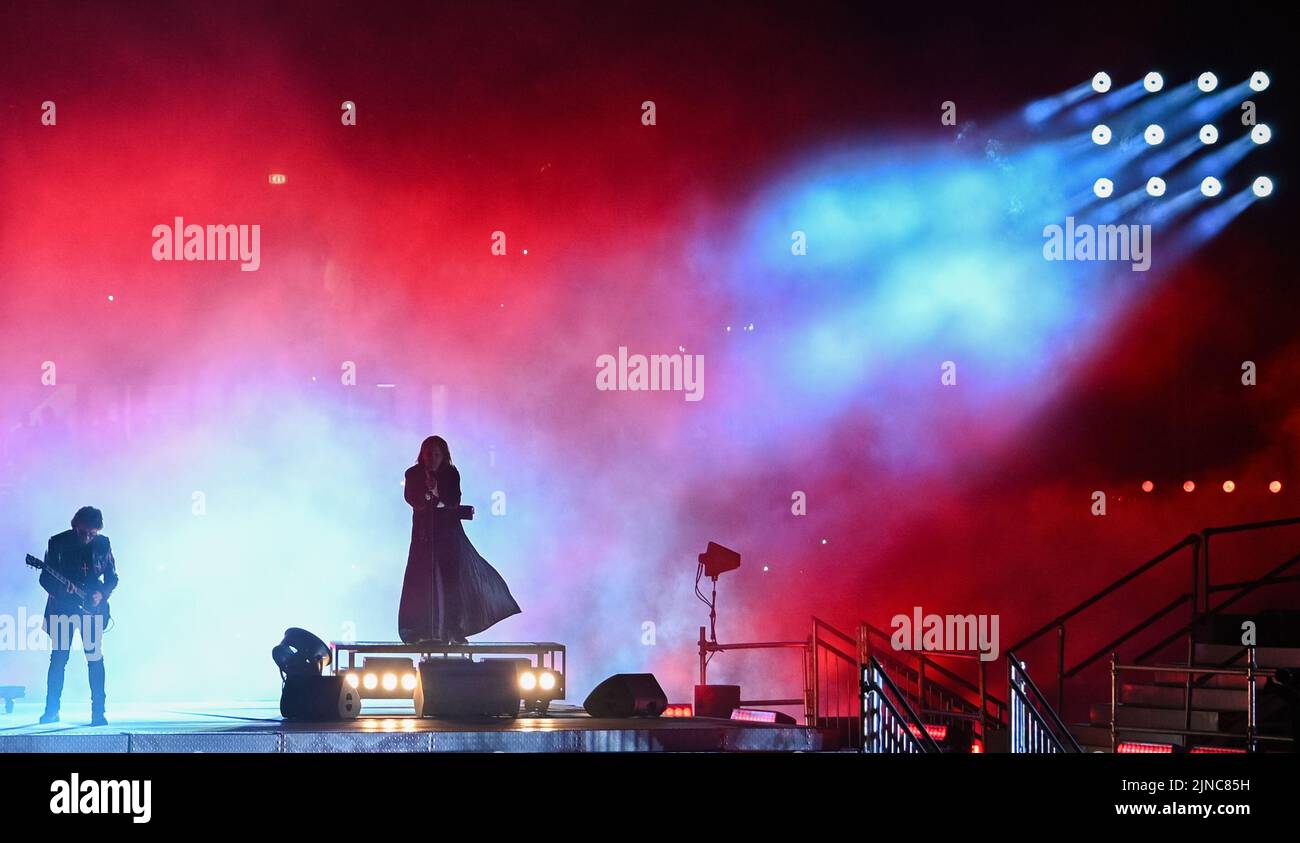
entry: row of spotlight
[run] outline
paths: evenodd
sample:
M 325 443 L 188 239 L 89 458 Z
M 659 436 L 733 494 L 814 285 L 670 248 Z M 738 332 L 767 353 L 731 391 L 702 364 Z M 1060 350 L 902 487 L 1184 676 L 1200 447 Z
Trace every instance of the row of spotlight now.
M 1159 124 L 1149 124 L 1144 131 L 1143 137 L 1148 145 L 1153 146 L 1161 144 L 1165 138 L 1165 132 Z M 1094 144 L 1106 146 L 1111 142 L 1113 135 L 1112 130 L 1105 124 L 1098 124 L 1092 131 L 1091 137 Z M 1252 142 L 1258 145 L 1267 143 L 1271 138 L 1271 130 L 1267 124 L 1258 124 L 1251 129 L 1250 136 Z M 1199 131 L 1199 137 L 1203 145 L 1212 145 L 1218 141 L 1219 133 L 1216 127 L 1211 124 L 1204 124 Z
M 413 692 L 418 684 L 418 676 L 414 671 L 398 673 L 394 672 L 356 671 L 350 670 L 344 672 L 344 680 L 349 687 L 355 689 L 362 688 L 367 691 L 378 691 L 395 692 L 400 686 L 403 691 Z M 518 685 L 522 692 L 533 692 L 539 690 L 549 692 L 555 690 L 558 683 L 557 674 L 553 671 L 541 669 L 521 669 L 518 674 Z
M 1205 93 L 1213 92 L 1218 86 L 1218 78 L 1214 73 L 1206 71 L 1199 76 L 1196 83 L 1199 90 Z M 1152 71 L 1143 78 L 1143 86 L 1148 92 L 1155 93 L 1161 91 L 1164 86 L 1164 80 L 1162 74 Z M 1092 78 L 1092 89 L 1098 93 L 1105 93 L 1110 90 L 1112 83 L 1111 78 L 1106 72 L 1099 72 Z M 1261 92 L 1268 88 L 1270 81 L 1266 73 L 1262 71 L 1255 71 L 1249 81 L 1249 86 L 1252 91 Z
M 1269 492 L 1276 494 L 1281 492 L 1282 488 L 1281 482 L 1277 480 L 1272 480 L 1267 487 Z M 1222 488 L 1223 492 L 1231 494 L 1236 490 L 1236 486 L 1235 482 L 1231 480 L 1223 481 Z M 1196 488 L 1195 482 L 1187 479 L 1182 486 L 1183 490 L 1188 493 L 1194 492 Z M 1141 484 L 1142 491 L 1149 493 L 1154 491 L 1155 486 L 1153 481 L 1147 480 Z
M 1251 189 L 1255 196 L 1262 198 L 1269 196 L 1273 190 L 1273 184 L 1270 178 L 1261 175 L 1253 181 Z M 1200 192 L 1207 197 L 1214 197 L 1220 194 L 1222 190 L 1222 184 L 1220 180 L 1211 176 L 1203 179 L 1200 185 Z M 1093 187 L 1093 192 L 1098 198 L 1105 199 L 1113 195 L 1114 189 L 1114 184 L 1112 180 L 1104 177 L 1096 180 Z M 1153 197 L 1159 197 L 1164 195 L 1167 189 L 1166 181 L 1156 175 L 1147 180 L 1146 190 L 1147 194 Z

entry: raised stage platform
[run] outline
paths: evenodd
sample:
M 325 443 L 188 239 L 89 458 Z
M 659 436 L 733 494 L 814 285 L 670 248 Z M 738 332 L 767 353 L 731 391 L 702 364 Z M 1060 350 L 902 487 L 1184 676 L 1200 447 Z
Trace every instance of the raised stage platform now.
M 477 721 L 453 721 L 415 718 L 409 704 L 386 709 L 368 701 L 357 720 L 327 723 L 290 723 L 279 720 L 278 701 L 200 705 L 115 706 L 109 709 L 110 725 L 91 728 L 86 712 L 68 711 L 62 723 L 38 725 L 41 703 L 17 701 L 13 713 L 0 715 L 0 752 L 155 753 L 229 752 L 256 753 L 375 752 L 423 753 L 436 752 L 770 752 L 821 751 L 824 746 L 822 734 L 816 728 L 700 718 L 593 719 L 578 707 L 555 705 L 547 716 Z

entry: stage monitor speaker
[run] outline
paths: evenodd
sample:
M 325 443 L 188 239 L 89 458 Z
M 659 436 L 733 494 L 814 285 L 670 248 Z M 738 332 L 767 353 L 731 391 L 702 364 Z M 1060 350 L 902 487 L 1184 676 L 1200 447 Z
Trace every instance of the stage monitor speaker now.
M 731 718 L 732 712 L 740 706 L 741 688 L 737 685 L 695 685 L 694 690 L 694 705 L 693 712 L 696 717 L 707 717 L 727 719 Z
M 289 676 L 284 683 L 280 705 L 281 716 L 290 720 L 324 721 L 353 719 L 357 717 L 360 709 L 361 699 L 358 691 L 346 685 L 342 676 Z
M 592 717 L 611 718 L 624 718 L 638 716 L 659 716 L 667 706 L 666 695 L 653 675 L 648 673 L 634 674 L 617 674 L 601 682 L 589 695 L 582 705 Z
M 503 659 L 486 659 L 479 661 L 460 658 L 429 658 L 419 665 L 419 680 L 414 695 L 416 716 L 442 718 L 498 716 L 518 717 L 521 701 L 515 661 Z

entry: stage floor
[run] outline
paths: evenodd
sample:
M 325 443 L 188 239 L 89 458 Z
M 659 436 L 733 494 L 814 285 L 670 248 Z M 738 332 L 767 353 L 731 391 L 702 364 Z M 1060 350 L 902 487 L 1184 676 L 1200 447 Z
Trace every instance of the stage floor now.
M 110 724 L 92 728 L 87 712 L 65 711 L 61 723 L 38 725 L 41 704 L 18 702 L 11 714 L 0 714 L 0 752 L 150 753 L 231 752 L 260 753 L 365 752 L 815 752 L 824 749 L 823 735 L 816 728 L 698 718 L 595 719 L 578 707 L 554 705 L 548 716 L 476 721 L 456 721 L 415 718 L 409 705 L 385 707 L 380 701 L 369 701 L 357 720 L 327 723 L 290 723 L 279 720 L 278 701 L 216 704 L 161 704 L 147 707 L 126 705 L 109 709 Z

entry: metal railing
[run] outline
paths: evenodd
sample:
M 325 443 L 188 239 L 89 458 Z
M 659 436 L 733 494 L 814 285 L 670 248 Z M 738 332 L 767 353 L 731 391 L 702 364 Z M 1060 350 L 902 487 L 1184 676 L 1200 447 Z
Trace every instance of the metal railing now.
M 857 641 L 814 615 L 809 651 L 811 684 L 811 708 L 813 712 L 813 725 L 835 733 L 841 745 L 861 748 L 863 740 L 859 675 L 861 664 L 858 658 Z
M 1196 534 L 1191 534 L 1084 600 L 1074 607 L 1036 630 L 1007 649 L 1020 652 L 1049 633 L 1056 632 L 1056 711 L 1064 710 L 1066 682 L 1182 607 L 1188 607 L 1188 620 L 1153 646 L 1143 651 L 1135 661 L 1140 662 L 1152 657 L 1182 637 L 1186 637 L 1186 665 L 1194 662 L 1195 629 L 1202 620 L 1217 614 L 1240 599 L 1264 586 L 1300 581 L 1300 577 L 1281 576 L 1282 572 L 1300 562 L 1300 555 L 1293 556 L 1262 577 L 1241 582 L 1212 584 L 1209 563 L 1210 538 L 1217 535 L 1265 530 L 1300 524 L 1300 517 L 1283 519 L 1207 528 Z M 1069 621 L 1146 573 L 1179 556 L 1183 550 L 1189 550 L 1190 591 L 1178 595 L 1156 611 L 1073 665 L 1067 667 L 1066 651 L 1067 627 Z M 1216 606 L 1210 606 L 1210 595 L 1227 591 L 1238 592 Z M 1187 718 L 1190 725 L 1190 704 L 1187 708 Z M 1188 700 L 1192 682 L 1188 677 Z
M 1010 705 L 1010 753 L 1081 753 L 1081 747 L 1030 677 L 1024 665 L 1011 650 L 1007 652 L 1009 675 L 1008 681 Z
M 801 698 L 741 699 L 740 705 L 773 707 L 802 706 L 804 724 L 830 733 L 842 745 L 860 748 L 862 744 L 859 669 L 855 640 L 821 619 L 813 616 L 811 633 L 805 641 L 786 641 L 723 643 L 708 640 L 705 627 L 699 627 L 699 684 L 706 685 L 709 662 L 714 654 L 731 651 L 752 650 L 800 650 L 803 675 Z
M 805 725 L 814 725 L 814 711 L 811 678 L 808 672 L 809 664 L 806 654 L 809 647 L 809 641 L 745 642 L 722 644 L 706 639 L 706 627 L 700 626 L 699 631 L 699 665 L 700 685 L 707 685 L 707 670 L 709 662 L 714 654 L 731 651 L 797 649 L 804 656 L 801 660 L 804 672 L 804 695 L 800 698 L 770 699 L 740 699 L 741 706 L 804 706 Z
M 1248 663 L 1243 667 L 1161 666 L 1130 664 L 1120 664 L 1118 654 L 1111 653 L 1111 674 L 1110 733 L 1111 751 L 1115 752 L 1119 744 L 1118 736 L 1120 732 L 1127 734 L 1173 735 L 1244 741 L 1247 752 L 1257 752 L 1262 742 L 1288 743 L 1295 744 L 1295 737 L 1259 734 L 1257 703 L 1257 679 L 1276 676 L 1276 669 L 1258 667 L 1255 646 L 1246 647 Z M 1240 676 L 1245 680 L 1246 702 L 1246 721 L 1244 734 L 1229 731 L 1193 730 L 1189 724 L 1181 729 L 1154 727 L 1142 727 L 1119 724 L 1119 712 L 1122 706 L 1120 676 L 1121 672 L 1172 673 L 1186 673 L 1189 678 L 1194 675 L 1206 678 L 1214 676 Z
M 868 622 L 859 621 L 859 660 L 864 664 L 874 655 L 896 680 L 913 707 L 928 720 L 939 722 L 965 721 L 971 723 L 974 737 L 982 743 L 987 743 L 989 724 L 1002 724 L 1005 720 L 1007 703 L 988 692 L 987 671 L 988 664 L 975 652 L 893 650 L 892 645 L 876 647 L 876 639 L 887 642 L 892 636 Z M 940 663 L 940 659 L 976 663 L 976 681 L 972 681 Z
M 923 722 L 906 698 L 889 678 L 880 662 L 872 655 L 862 667 L 862 714 L 863 751 L 869 753 L 940 753 L 940 748 L 927 731 Z

